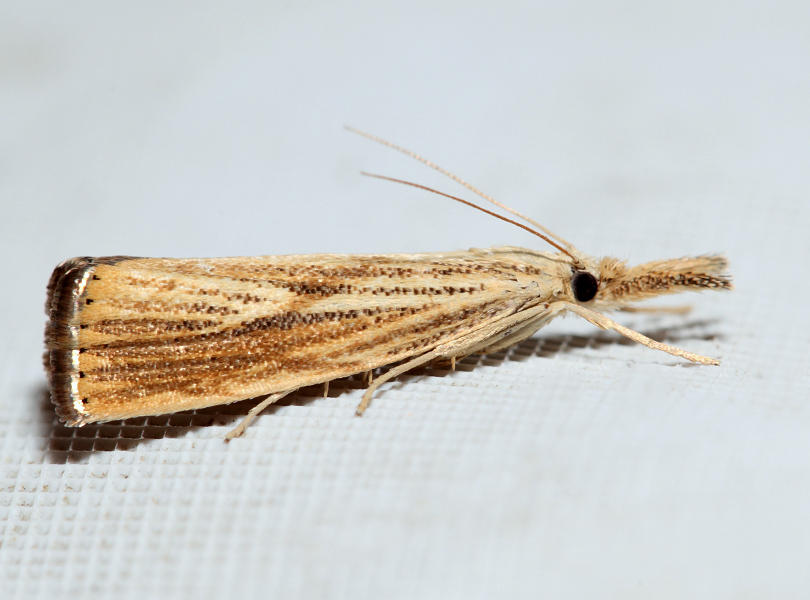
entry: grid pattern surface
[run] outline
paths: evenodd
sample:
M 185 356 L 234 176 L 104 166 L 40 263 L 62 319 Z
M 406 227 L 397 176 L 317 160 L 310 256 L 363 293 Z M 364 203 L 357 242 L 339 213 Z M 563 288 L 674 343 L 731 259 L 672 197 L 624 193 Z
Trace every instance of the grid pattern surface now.
M 5 256 L 0 354 L 0 599 L 189 597 L 198 598 L 747 598 L 808 596 L 810 545 L 810 398 L 807 258 L 810 184 L 806 162 L 810 102 L 808 4 L 641 3 L 619 10 L 602 2 L 498 8 L 494 3 L 408 3 L 383 9 L 375 3 L 245 3 L 237 11 L 213 4 L 43 5 L 13 1 L 0 25 L 0 204 L 0 248 Z M 452 184 L 402 157 L 341 131 L 347 121 L 423 151 L 590 251 L 643 261 L 722 250 L 729 256 L 736 290 L 674 299 L 695 304 L 687 317 L 619 315 L 621 323 L 692 351 L 722 358 L 720 368 L 694 367 L 567 318 L 556 321 L 533 338 L 494 355 L 467 357 L 454 370 L 438 363 L 385 384 L 362 419 L 353 416 L 364 386 L 360 377 L 298 392 L 263 413 L 242 438 L 227 444 L 222 439 L 254 403 L 70 429 L 56 422 L 41 367 L 44 285 L 55 263 L 78 255 L 213 256 L 322 252 L 438 251 L 503 243 L 539 247 L 537 239 L 443 200 L 356 176 L 365 168 L 456 191 Z

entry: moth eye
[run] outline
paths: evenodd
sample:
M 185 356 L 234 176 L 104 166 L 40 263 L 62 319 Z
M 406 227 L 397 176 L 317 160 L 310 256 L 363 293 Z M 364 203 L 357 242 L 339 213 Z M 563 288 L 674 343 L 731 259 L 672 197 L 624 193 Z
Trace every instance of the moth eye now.
M 596 279 L 591 273 L 581 271 L 574 274 L 572 280 L 572 286 L 575 298 L 578 302 L 586 302 L 592 300 L 596 295 L 598 288 L 598 283 Z

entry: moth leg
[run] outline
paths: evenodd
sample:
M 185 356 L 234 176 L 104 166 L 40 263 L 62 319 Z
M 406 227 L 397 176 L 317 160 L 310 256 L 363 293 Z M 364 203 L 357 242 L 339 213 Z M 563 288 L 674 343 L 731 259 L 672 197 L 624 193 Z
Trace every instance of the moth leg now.
M 504 318 L 480 329 L 444 343 L 430 351 L 409 361 L 389 370 L 374 381 L 365 392 L 356 410 L 356 415 L 361 417 L 369 405 L 372 397 L 377 388 L 383 383 L 401 374 L 437 358 L 450 358 L 467 355 L 474 352 L 476 348 L 489 346 L 498 334 L 509 329 L 517 324 L 525 324 L 534 320 L 539 314 L 549 314 L 549 309 L 544 306 L 535 306 Z M 563 307 L 555 308 L 552 304 L 551 314 L 566 309 Z
M 399 375 L 443 355 L 435 349 L 415 358 L 389 370 L 376 379 L 369 386 L 363 395 L 361 401 L 356 410 L 356 416 L 361 416 L 369 406 L 374 391 L 381 385 L 387 381 Z
M 577 314 L 598 327 L 608 330 L 613 330 L 630 339 L 653 349 L 663 351 L 675 356 L 681 357 L 693 362 L 708 365 L 716 365 L 721 364 L 719 360 L 689 352 L 685 350 L 656 341 L 640 333 L 625 327 L 617 323 L 604 315 L 573 303 L 561 301 L 555 304 L 565 305 L 565 309 Z
M 455 372 L 456 357 L 444 357 L 434 361 L 434 365 L 430 365 L 438 369 L 448 369 Z
M 329 388 L 330 381 L 328 380 L 324 382 L 323 398 L 328 398 Z
M 633 313 L 656 314 L 676 314 L 681 315 L 689 313 L 692 309 L 692 305 L 680 305 L 678 306 L 652 307 L 638 307 L 630 306 L 617 309 L 623 312 Z
M 491 354 L 513 345 L 530 337 L 546 324 L 552 317 L 544 314 L 537 318 L 532 320 L 516 329 L 497 339 L 491 340 L 486 340 L 486 344 L 481 344 L 479 348 L 475 348 L 471 353 Z
M 251 409 L 241 422 L 236 427 L 226 434 L 225 439 L 226 442 L 236 437 L 241 436 L 254 419 L 268 406 L 276 402 L 297 389 L 297 388 L 273 394 L 270 395 Z
M 537 307 L 533 311 L 534 316 L 530 316 L 518 323 L 518 327 L 502 331 L 500 335 L 494 335 L 472 349 L 469 353 L 479 353 L 484 354 L 496 352 L 530 337 L 554 318 L 557 314 L 566 310 L 562 303 L 557 302 L 541 307 Z

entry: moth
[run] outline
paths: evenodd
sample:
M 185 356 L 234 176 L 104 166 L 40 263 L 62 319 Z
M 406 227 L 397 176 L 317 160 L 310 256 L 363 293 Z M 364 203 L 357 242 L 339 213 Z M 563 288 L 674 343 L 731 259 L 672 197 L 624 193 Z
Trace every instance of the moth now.
M 615 258 L 593 258 L 531 219 L 487 196 L 465 181 L 420 156 L 375 136 L 352 130 L 421 161 L 531 225 L 536 229 L 460 198 L 413 183 L 376 175 L 450 197 L 528 230 L 553 246 L 554 252 L 507 246 L 454 252 L 381 255 L 332 254 L 183 259 L 118 256 L 72 258 L 57 266 L 48 282 L 45 366 L 57 415 L 69 426 L 202 408 L 267 395 L 227 437 L 237 437 L 264 408 L 297 389 L 389 366 L 366 390 L 355 414 L 362 415 L 380 384 L 436 359 L 454 360 L 471 354 L 493 352 L 526 339 L 560 314 L 573 313 L 602 329 L 612 330 L 646 346 L 699 364 L 716 365 L 720 361 L 658 342 L 609 318 L 604 312 L 620 309 L 640 311 L 635 302 L 660 295 L 691 290 L 727 290 L 732 288 L 726 260 L 720 254 L 671 259 L 630 266 Z

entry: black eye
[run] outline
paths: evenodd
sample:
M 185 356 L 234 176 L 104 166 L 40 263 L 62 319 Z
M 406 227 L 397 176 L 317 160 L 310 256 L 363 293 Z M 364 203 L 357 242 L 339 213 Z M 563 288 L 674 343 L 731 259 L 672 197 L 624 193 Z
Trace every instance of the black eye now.
M 595 277 L 587 272 L 581 271 L 574 274 L 572 278 L 572 286 L 574 293 L 575 299 L 580 302 L 586 302 L 592 300 L 596 295 L 598 287 L 598 283 Z

